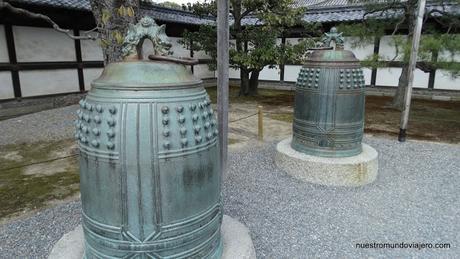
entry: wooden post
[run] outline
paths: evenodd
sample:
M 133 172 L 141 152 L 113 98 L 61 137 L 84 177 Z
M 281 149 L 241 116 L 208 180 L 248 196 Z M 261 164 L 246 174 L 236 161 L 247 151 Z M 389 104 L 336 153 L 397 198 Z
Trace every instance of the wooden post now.
M 221 168 L 221 172 L 224 173 L 227 171 L 228 138 L 228 125 L 229 77 L 229 0 L 217 0 L 218 13 L 217 14 L 217 47 L 218 89 L 217 97 L 218 101 L 218 122 L 220 146 Z
M 410 110 L 412 91 L 414 75 L 414 72 L 416 68 L 417 57 L 423 23 L 423 18 L 425 10 L 426 0 L 419 0 L 418 7 L 418 11 L 415 28 L 413 34 L 411 53 L 409 61 L 408 78 L 408 84 L 405 95 L 405 102 L 404 109 L 402 113 L 400 125 L 400 131 L 398 139 L 401 143 L 406 141 L 406 133 L 408 122 Z
M 374 49 L 373 54 L 375 55 L 379 55 L 380 47 L 380 36 L 376 36 L 374 40 Z M 370 87 L 375 87 L 376 85 L 377 72 L 377 68 L 372 68 L 372 72 L 371 76 Z
M 263 129 L 263 115 L 262 106 L 258 106 L 258 139 L 259 141 L 263 141 L 263 134 L 264 136 Z

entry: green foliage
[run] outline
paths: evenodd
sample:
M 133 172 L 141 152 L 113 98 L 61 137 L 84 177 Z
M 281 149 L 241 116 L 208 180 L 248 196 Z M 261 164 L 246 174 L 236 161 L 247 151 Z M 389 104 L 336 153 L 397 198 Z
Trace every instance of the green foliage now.
M 174 2 L 168 1 L 164 1 L 166 2 L 156 2 L 155 5 L 156 5 L 168 8 L 181 10 L 182 8 L 182 6 Z
M 399 1 L 393 0 L 364 0 L 366 8 L 365 22 L 358 24 L 343 24 L 337 27 L 346 35 L 353 37 L 352 47 L 361 47 L 372 43 L 376 37 L 382 37 L 389 32 L 393 35 L 391 45 L 396 51 L 396 55 L 392 57 L 370 55 L 367 59 L 363 61 L 363 65 L 370 67 L 383 67 L 388 66 L 388 63 L 382 61 L 391 61 L 398 60 L 407 64 L 408 62 L 411 50 L 411 34 L 413 30 L 418 0 Z M 458 34 L 460 31 L 460 14 L 446 12 L 443 8 L 432 8 L 427 10 L 424 19 L 424 25 L 418 55 L 418 66 L 426 72 L 435 69 L 444 69 L 450 72 L 452 76 L 458 76 L 460 73 L 460 64 L 453 57 L 460 55 L 460 37 Z M 430 1 L 431 4 L 445 4 L 444 1 L 438 0 Z M 453 0 L 452 3 L 460 4 L 460 0 Z M 409 32 L 409 37 L 402 35 L 407 35 Z
M 319 25 L 304 25 L 301 19 L 305 11 L 303 8 L 297 9 L 292 8 L 293 0 L 231 0 L 231 14 L 233 23 L 230 29 L 231 38 L 230 65 L 234 68 L 238 68 L 249 72 L 262 70 L 266 66 L 273 66 L 279 64 L 283 64 L 289 62 L 299 62 L 308 47 L 314 46 L 314 42 L 310 39 L 301 40 L 296 44 L 289 43 L 283 46 L 277 39 L 283 35 L 288 27 L 303 26 L 306 33 L 316 30 Z M 210 64 L 210 69 L 216 69 L 217 45 L 217 32 L 214 26 L 204 25 L 196 32 L 184 32 L 182 43 L 186 48 L 196 51 L 203 51 L 213 59 L 213 63 Z M 198 15 L 215 15 L 217 11 L 216 1 L 206 1 L 203 3 L 197 3 L 189 5 L 191 10 Z M 257 20 L 256 25 L 243 23 L 246 18 Z M 193 39 L 193 46 L 189 45 Z

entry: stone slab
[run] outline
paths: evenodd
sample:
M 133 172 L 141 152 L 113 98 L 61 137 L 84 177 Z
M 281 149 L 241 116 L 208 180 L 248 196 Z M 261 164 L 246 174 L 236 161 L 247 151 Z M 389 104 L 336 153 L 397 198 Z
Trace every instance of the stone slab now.
M 223 242 L 223 252 L 222 259 L 255 259 L 256 255 L 252 240 L 248 228 L 238 221 L 224 214 L 221 231 Z M 81 224 L 72 231 L 67 233 L 56 243 L 47 259 L 82 259 L 84 252 L 84 243 L 83 230 Z
M 346 186 L 353 187 L 365 185 L 371 183 L 376 179 L 378 171 L 378 153 L 375 149 L 368 145 L 363 143 L 363 152 L 356 156 L 341 158 L 329 158 L 313 156 L 302 153 L 295 150 L 291 147 L 292 138 L 288 138 L 277 144 L 277 153 L 275 159 L 276 165 L 290 175 L 303 181 L 330 186 Z

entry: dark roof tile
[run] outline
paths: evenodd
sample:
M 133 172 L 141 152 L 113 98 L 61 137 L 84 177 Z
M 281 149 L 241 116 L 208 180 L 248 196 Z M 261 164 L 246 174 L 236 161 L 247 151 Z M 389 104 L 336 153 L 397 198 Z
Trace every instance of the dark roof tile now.
M 188 24 L 194 24 L 198 25 L 203 24 L 211 24 L 215 23 L 215 18 L 207 16 L 201 17 L 190 12 L 186 11 L 167 8 L 158 6 L 153 4 L 149 0 L 144 0 L 142 4 L 142 12 L 154 18 L 154 19 L 166 22 L 172 22 Z M 13 3 L 24 3 L 34 5 L 49 6 L 49 7 L 70 9 L 74 10 L 83 11 L 91 11 L 91 6 L 89 0 L 7 0 L 7 2 Z

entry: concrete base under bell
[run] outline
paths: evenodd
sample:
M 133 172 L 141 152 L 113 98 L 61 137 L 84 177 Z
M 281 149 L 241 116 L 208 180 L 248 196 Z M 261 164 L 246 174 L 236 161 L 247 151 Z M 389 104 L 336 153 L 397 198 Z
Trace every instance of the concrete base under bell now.
M 329 158 L 306 155 L 291 148 L 291 138 L 281 141 L 277 146 L 277 152 L 275 160 L 276 164 L 288 174 L 303 181 L 330 186 L 346 186 L 353 187 L 365 185 L 371 183 L 376 179 L 378 171 L 378 152 L 373 148 L 367 144 L 363 144 L 363 152 L 355 156 L 343 158 Z
M 223 250 L 222 259 L 232 259 L 236 258 L 247 259 L 256 259 L 256 254 L 248 228 L 236 220 L 228 216 L 224 215 L 221 230 L 223 242 Z M 83 257 L 84 249 L 84 242 L 82 226 L 80 225 L 72 231 L 64 235 L 54 246 L 48 258 L 49 259 L 80 259 Z

